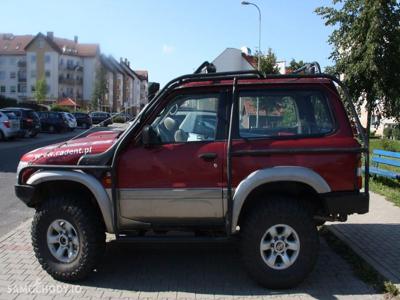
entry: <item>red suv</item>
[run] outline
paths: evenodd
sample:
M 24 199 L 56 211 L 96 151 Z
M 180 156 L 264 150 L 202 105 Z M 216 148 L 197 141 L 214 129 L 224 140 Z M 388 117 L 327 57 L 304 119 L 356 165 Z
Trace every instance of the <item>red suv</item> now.
M 117 240 L 125 241 L 218 240 L 238 237 L 244 264 L 252 277 L 264 286 L 272 288 L 288 288 L 301 282 L 312 269 L 317 259 L 319 244 L 317 226 L 325 221 L 345 221 L 348 214 L 368 212 L 368 188 L 361 192 L 361 154 L 366 151 L 357 140 L 335 84 L 342 85 L 336 78 L 323 74 L 264 75 L 250 71 L 227 73 L 193 74 L 180 77 L 170 82 L 142 111 L 124 132 L 96 132 L 82 138 L 32 151 L 22 157 L 18 170 L 17 196 L 36 211 L 32 226 L 32 237 L 35 254 L 45 270 L 55 278 L 64 281 L 80 280 L 90 274 L 103 255 L 105 244 L 105 232 L 115 234 Z M 353 115 L 354 122 L 360 130 L 359 118 Z M 178 230 L 187 233 L 174 235 Z

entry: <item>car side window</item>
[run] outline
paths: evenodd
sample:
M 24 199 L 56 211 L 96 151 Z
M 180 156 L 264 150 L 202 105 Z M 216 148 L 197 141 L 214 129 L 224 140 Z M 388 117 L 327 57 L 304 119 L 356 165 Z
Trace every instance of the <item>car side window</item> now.
M 204 141 L 214 141 L 216 137 L 217 127 L 217 118 L 219 95 L 211 94 L 213 95 L 205 95 L 179 96 L 172 100 L 161 112 L 151 125 L 156 131 L 160 138 L 162 144 L 173 143 L 182 143 Z
M 302 135 L 309 136 L 328 133 L 333 131 L 334 127 L 327 99 L 318 91 L 270 91 L 266 91 L 248 92 L 244 92 L 239 95 L 238 117 L 239 123 L 239 136 L 245 138 L 259 138 L 266 137 L 295 136 Z

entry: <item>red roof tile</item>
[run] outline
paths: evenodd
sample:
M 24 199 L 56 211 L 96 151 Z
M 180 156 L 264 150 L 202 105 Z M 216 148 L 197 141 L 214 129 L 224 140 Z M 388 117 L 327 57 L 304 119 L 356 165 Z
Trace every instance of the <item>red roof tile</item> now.
M 5 33 L 0 33 L 0 55 L 22 55 L 26 54 L 25 53 L 24 47 L 35 37 L 32 35 L 16 35 Z
M 135 73 L 139 76 L 141 80 L 148 80 L 148 71 L 146 70 L 134 70 Z
M 55 37 L 54 36 L 53 40 L 56 45 L 62 50 L 64 54 L 68 54 L 72 55 L 88 57 L 95 56 L 100 52 L 99 49 L 99 45 L 97 44 L 91 44 L 75 43 L 75 41 L 67 39 Z M 68 50 L 66 50 L 64 53 L 64 49 L 71 49 L 71 53 L 68 53 Z M 76 50 L 76 52 L 73 51 Z
M 60 99 L 57 104 L 60 106 L 74 107 L 78 106 L 79 107 L 73 99 L 69 98 L 62 98 L 64 99 Z
M 243 58 L 251 65 L 256 69 L 257 69 L 257 61 L 255 56 L 247 55 L 244 53 L 242 53 Z

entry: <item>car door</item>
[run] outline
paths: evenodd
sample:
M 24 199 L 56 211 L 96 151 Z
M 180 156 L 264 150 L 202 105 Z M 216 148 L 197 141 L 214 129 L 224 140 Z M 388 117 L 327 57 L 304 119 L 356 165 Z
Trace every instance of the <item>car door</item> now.
M 220 93 L 214 94 L 200 94 L 175 96 L 154 119 L 148 122 L 157 133 L 159 140 L 158 144 L 146 147 L 140 143 L 132 143 L 120 156 L 117 167 L 119 210 L 122 222 L 127 219 L 138 221 L 173 224 L 177 223 L 181 225 L 185 223 L 196 224 L 200 222 L 210 223 L 222 223 L 224 215 L 222 198 L 223 176 L 223 168 L 225 153 L 225 142 L 222 135 L 224 123 L 219 115 L 224 109 Z

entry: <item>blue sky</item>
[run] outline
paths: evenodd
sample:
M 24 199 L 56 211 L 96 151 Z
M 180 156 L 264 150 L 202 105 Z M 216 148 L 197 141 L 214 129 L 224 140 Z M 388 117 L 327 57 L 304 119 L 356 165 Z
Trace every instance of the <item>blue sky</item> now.
M 245 46 L 255 49 L 258 45 L 258 13 L 254 7 L 240 5 L 240 0 L 118 0 L 71 0 L 65 1 L 43 0 L 39 1 L 19 0 L 0 0 L 2 14 L 0 32 L 8 32 L 16 34 L 34 34 L 41 32 L 53 31 L 55 36 L 73 39 L 74 35 L 79 36 L 79 42 L 99 43 L 103 53 L 112 55 L 117 58 L 124 57 L 129 59 L 134 69 L 145 69 L 149 71 L 150 81 L 157 81 L 163 84 L 174 77 L 187 73 L 191 73 L 205 60 L 211 61 L 228 46 L 238 48 Z M 322 66 L 330 65 L 329 56 L 331 48 L 327 41 L 332 28 L 326 28 L 321 18 L 314 13 L 315 8 L 322 5 L 329 5 L 332 1 L 324 0 L 309 0 L 305 1 L 291 0 L 259 0 L 253 2 L 258 4 L 262 11 L 262 49 L 272 48 L 280 60 L 302 59 L 306 61 L 319 61 Z

